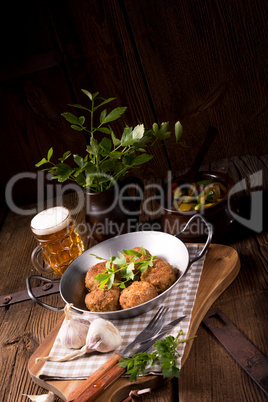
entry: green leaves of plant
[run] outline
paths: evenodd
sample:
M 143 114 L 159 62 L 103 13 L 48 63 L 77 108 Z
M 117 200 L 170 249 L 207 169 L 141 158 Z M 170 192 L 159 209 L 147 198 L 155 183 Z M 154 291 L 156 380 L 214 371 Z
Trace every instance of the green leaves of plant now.
M 50 162 L 50 160 L 53 154 L 53 148 L 50 148 L 47 154 L 47 158 L 42 158 L 42 160 L 38 162 L 38 163 L 34 166 L 39 167 L 46 163 Z
M 81 116 L 78 118 L 73 114 L 69 112 L 65 112 L 67 113 L 62 113 L 62 115 L 69 123 L 73 123 L 71 124 L 71 128 L 72 128 L 77 131 L 82 131 L 86 128 L 82 125 L 85 123 L 85 117 L 83 116 Z
M 64 112 L 66 113 L 62 113 L 62 116 L 69 122 L 73 124 L 80 125 L 81 125 L 81 121 L 73 114 L 69 112 Z
M 102 116 L 102 120 L 101 122 L 102 124 L 106 124 L 113 121 L 117 120 L 125 111 L 128 108 L 124 107 L 118 107 L 114 109 L 107 115 L 106 114 Z M 106 112 L 107 114 L 106 110 L 101 113 L 101 116 L 103 112 Z
M 138 155 L 134 160 L 132 164 L 132 166 L 136 166 L 147 162 L 153 158 L 153 155 L 145 154 L 140 154 L 142 155 Z
M 85 106 L 78 103 L 69 106 L 85 111 L 89 116 L 86 123 L 86 116 L 78 116 L 69 112 L 61 113 L 65 120 L 70 124 L 72 129 L 79 132 L 83 131 L 87 142 L 86 150 L 87 152 L 85 158 L 73 153 L 73 164 L 68 165 L 66 160 L 72 155 L 70 151 L 65 152 L 62 157 L 58 158 L 59 164 L 55 164 L 51 160 L 53 153 L 53 147 L 49 150 L 47 156 L 35 165 L 38 167 L 48 164 L 49 165 L 42 170 L 46 170 L 52 174 L 52 178 L 62 182 L 68 179 L 74 181 L 80 185 L 92 191 L 100 192 L 109 188 L 132 168 L 134 168 L 151 160 L 154 156 L 146 152 L 146 148 L 153 145 L 158 141 L 162 141 L 168 139 L 171 135 L 168 122 L 161 123 L 160 127 L 157 123 L 153 124 L 152 129 L 144 129 L 144 125 L 140 124 L 133 128 L 128 126 L 125 127 L 121 136 L 115 133 L 109 124 L 120 118 L 126 110 L 126 107 L 117 107 L 109 111 L 104 107 L 108 104 L 116 99 L 111 97 L 106 99 L 99 96 L 99 92 L 92 93 L 82 88 L 83 93 L 88 99 L 89 106 Z M 176 142 L 180 141 L 182 134 L 182 127 L 179 121 L 175 125 L 175 136 Z M 99 124 L 94 114 L 99 110 Z M 97 133 L 104 134 L 101 139 Z M 187 146 L 180 142 L 180 146 Z
M 153 132 L 157 140 L 164 140 L 170 137 L 171 132 L 169 130 L 168 132 L 169 124 L 170 123 L 166 122 L 161 124 L 160 129 L 157 124 L 154 124 L 153 127 Z
M 56 178 L 59 182 L 63 182 L 67 180 L 73 171 L 73 169 L 68 165 L 64 163 L 59 163 L 61 164 L 54 165 L 52 169 L 51 170 L 52 175 L 53 173 L 53 178 Z
M 191 338 L 184 340 L 179 340 L 179 336 L 183 334 L 183 332 L 181 329 L 175 339 L 171 334 L 165 338 L 161 340 L 157 340 L 153 346 L 154 350 L 152 353 L 143 353 L 133 354 L 133 356 L 129 358 L 122 358 L 118 364 L 119 368 L 120 367 L 126 368 L 126 374 L 130 374 L 130 380 L 135 382 L 138 378 L 139 374 L 144 375 L 147 367 L 153 367 L 157 363 L 161 365 L 162 374 L 164 378 L 170 378 L 174 376 L 179 379 L 180 375 L 180 371 L 177 364 L 177 360 L 180 356 L 177 350 L 178 345 L 189 340 L 193 338 Z
M 181 139 L 183 131 L 181 123 L 178 120 L 175 124 L 175 137 L 177 142 Z

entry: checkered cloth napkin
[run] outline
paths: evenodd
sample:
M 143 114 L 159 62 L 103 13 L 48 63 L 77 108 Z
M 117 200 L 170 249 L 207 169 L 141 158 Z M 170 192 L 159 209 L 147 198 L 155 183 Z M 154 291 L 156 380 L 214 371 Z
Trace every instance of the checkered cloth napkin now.
M 175 327 L 170 334 L 176 336 L 179 330 L 183 329 L 183 334 L 179 339 L 186 339 L 190 324 L 192 312 L 205 258 L 205 256 L 192 264 L 187 273 L 172 290 L 169 295 L 162 304 L 170 308 L 167 323 L 183 315 L 188 316 Z M 98 369 L 114 352 L 103 354 L 97 352 L 85 355 L 66 362 L 45 362 L 39 374 L 39 378 L 43 380 L 71 380 L 86 379 Z M 122 343 L 118 352 L 123 351 L 129 343 L 133 341 L 138 334 L 143 330 L 157 311 L 160 306 L 156 306 L 154 309 L 142 315 L 132 318 L 120 320 L 112 320 L 113 324 L 119 329 L 122 339 Z M 49 355 L 63 357 L 71 351 L 62 346 L 58 336 L 57 336 Z M 190 259 L 194 258 L 201 250 L 203 246 L 195 245 L 188 245 Z M 180 368 L 183 352 L 184 354 L 185 343 L 181 343 L 178 348 L 179 356 L 178 364 Z M 154 371 L 147 374 L 161 374 L 160 372 Z M 90 320 L 94 319 L 91 314 Z

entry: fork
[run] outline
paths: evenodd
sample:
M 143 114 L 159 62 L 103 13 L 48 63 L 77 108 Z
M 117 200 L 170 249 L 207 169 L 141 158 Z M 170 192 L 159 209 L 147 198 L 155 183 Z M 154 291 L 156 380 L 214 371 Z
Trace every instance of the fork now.
M 168 315 L 167 313 L 170 309 L 167 307 L 161 306 L 160 308 L 154 316 L 149 323 L 126 348 L 124 351 L 124 355 L 128 353 L 133 347 L 133 346 L 138 344 L 139 343 L 143 343 L 147 341 L 160 331 L 167 319 Z
M 160 339 L 165 335 L 171 331 L 177 324 L 185 318 L 186 318 L 186 315 L 184 315 L 172 321 L 168 324 L 162 327 L 160 331 L 159 329 L 159 332 L 155 333 L 156 334 L 149 339 L 150 340 L 140 342 L 141 346 L 135 351 L 135 355 L 137 353 L 143 353 L 144 351 L 148 351 L 154 344 L 156 340 Z
M 79 401 L 83 401 L 82 395 L 90 386 L 97 382 L 101 377 L 115 368 L 117 369 L 117 363 L 121 360 L 122 356 L 130 350 L 135 344 L 148 340 L 157 333 L 158 333 L 163 326 L 166 320 L 168 315 L 167 313 L 169 309 L 168 307 L 161 306 L 155 315 L 149 323 L 130 345 L 128 345 L 126 349 L 121 354 L 117 353 L 113 354 L 101 367 L 79 386 L 68 396 L 68 401 L 72 401 L 74 400 Z M 126 369 L 119 368 L 121 376 Z
M 86 380 L 71 393 L 68 398 L 68 402 L 86 402 L 93 401 L 97 398 L 112 384 L 125 373 L 127 369 L 123 367 L 119 367 L 118 364 L 122 357 L 127 357 L 124 350 L 121 355 L 117 353 L 113 354 L 107 361 Z M 149 339 L 145 344 L 142 344 L 138 351 L 145 352 L 150 349 L 155 340 L 159 339 L 165 335 L 169 331 L 179 322 L 185 318 L 185 316 L 181 316 L 183 317 L 178 318 L 167 325 L 154 336 L 154 340 Z

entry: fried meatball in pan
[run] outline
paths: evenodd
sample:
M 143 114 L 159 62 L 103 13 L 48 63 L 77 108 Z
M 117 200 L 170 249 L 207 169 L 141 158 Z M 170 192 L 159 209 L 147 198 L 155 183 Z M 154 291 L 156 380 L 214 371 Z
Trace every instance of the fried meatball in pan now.
M 103 289 L 97 288 L 87 294 L 85 298 L 85 302 L 86 306 L 90 311 L 95 312 L 103 312 L 116 311 L 120 309 L 119 300 L 120 291 L 117 286 L 113 285 L 110 289 Z
M 148 282 L 145 282 L 135 281 L 128 287 L 124 289 L 121 293 L 119 300 L 122 309 L 126 309 L 137 306 L 150 300 L 157 296 L 158 294 L 154 286 Z
M 85 278 L 85 286 L 88 290 L 92 291 L 97 288 L 99 287 L 99 282 L 95 279 L 93 278 L 95 277 L 99 274 L 101 274 L 105 272 L 106 268 L 106 261 L 102 261 L 104 262 L 100 262 L 91 267 L 88 271 Z
M 170 264 L 166 261 L 160 258 L 155 258 L 153 261 L 153 266 L 146 269 L 141 275 L 141 281 L 150 283 L 154 286 L 158 293 L 158 294 L 162 293 L 170 287 L 177 279 L 177 273 Z

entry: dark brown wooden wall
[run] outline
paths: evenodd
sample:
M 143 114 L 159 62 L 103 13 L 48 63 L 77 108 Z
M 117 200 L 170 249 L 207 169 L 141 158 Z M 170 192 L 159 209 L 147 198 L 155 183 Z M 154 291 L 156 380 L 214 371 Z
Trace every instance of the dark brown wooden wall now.
M 156 157 L 142 172 L 164 178 L 169 167 L 175 172 L 191 164 L 201 144 L 208 126 L 212 125 L 218 128 L 218 136 L 208 153 L 205 162 L 226 158 L 236 155 L 267 153 L 267 61 L 268 57 L 267 34 L 267 0 L 56 0 L 15 2 L 11 0 L 1 11 L 1 64 L 0 69 L 1 133 L 0 181 L 3 192 L 9 179 L 19 172 L 36 172 L 35 165 L 52 145 L 58 158 L 67 149 L 84 155 L 85 141 L 82 134 L 71 130 L 60 114 L 70 109 L 67 104 L 87 101 L 80 88 L 98 92 L 105 97 L 116 96 L 116 105 L 129 107 L 126 116 L 128 124 L 134 125 L 142 121 L 148 126 L 155 122 L 169 121 L 172 126 L 179 119 L 184 128 L 184 140 L 191 146 L 187 150 L 175 147 L 171 143 L 151 151 Z M 21 203 L 33 201 L 36 197 L 36 181 L 32 179 L 18 181 L 14 189 L 14 201 Z

